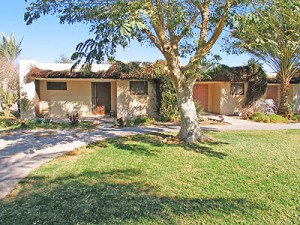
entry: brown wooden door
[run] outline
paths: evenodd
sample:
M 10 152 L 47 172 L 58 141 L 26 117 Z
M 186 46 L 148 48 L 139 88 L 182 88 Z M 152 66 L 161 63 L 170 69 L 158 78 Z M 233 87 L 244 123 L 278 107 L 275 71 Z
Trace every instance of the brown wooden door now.
M 100 82 L 98 83 L 92 83 L 92 92 L 93 100 L 92 98 L 93 106 L 93 112 L 97 111 L 97 107 L 105 106 L 105 114 L 109 114 L 111 109 L 111 83 L 107 82 Z
M 205 111 L 208 111 L 208 84 L 195 84 L 194 87 L 193 92 L 193 96 L 194 100 L 198 101 L 202 107 L 203 107 Z

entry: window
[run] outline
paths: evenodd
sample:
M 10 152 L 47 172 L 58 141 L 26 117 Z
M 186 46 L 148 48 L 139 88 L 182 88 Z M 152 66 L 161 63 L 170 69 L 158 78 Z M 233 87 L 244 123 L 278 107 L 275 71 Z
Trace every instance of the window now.
M 67 82 L 47 82 L 47 90 L 67 90 Z
M 148 95 L 148 82 L 146 81 L 130 81 L 130 94 L 133 95 Z
M 230 94 L 233 95 L 244 95 L 244 83 L 232 83 L 231 85 Z

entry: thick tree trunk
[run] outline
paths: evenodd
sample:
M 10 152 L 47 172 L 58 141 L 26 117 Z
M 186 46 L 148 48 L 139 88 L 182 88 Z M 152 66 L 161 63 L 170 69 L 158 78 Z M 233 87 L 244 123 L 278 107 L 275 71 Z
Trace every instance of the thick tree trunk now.
M 284 80 L 281 82 L 280 91 L 280 102 L 278 110 L 278 114 L 287 115 L 291 113 L 291 109 L 289 103 L 289 90 L 290 84 L 289 80 Z
M 187 144 L 189 144 L 194 143 L 202 139 L 202 134 L 200 126 L 193 99 L 193 88 L 195 81 L 186 82 L 185 78 L 184 80 L 180 81 L 177 82 L 177 85 L 175 85 L 177 93 L 177 97 L 180 115 L 181 121 L 181 128 L 178 137 L 185 140 Z

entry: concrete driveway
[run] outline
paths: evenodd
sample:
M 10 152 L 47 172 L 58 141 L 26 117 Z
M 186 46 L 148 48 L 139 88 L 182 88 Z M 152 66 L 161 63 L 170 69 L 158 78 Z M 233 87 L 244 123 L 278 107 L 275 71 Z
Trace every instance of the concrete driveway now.
M 125 128 L 112 128 L 111 123 L 102 123 L 95 131 L 81 132 L 70 130 L 37 130 L 33 131 L 29 130 L 19 130 L 11 132 L 8 134 L 0 133 L 0 200 L 12 190 L 19 181 L 25 177 L 34 169 L 46 162 L 69 151 L 94 141 L 110 138 L 137 134 L 141 133 L 164 132 L 177 132 L 180 128 L 177 126 L 156 126 Z M 205 130 L 213 130 L 217 131 L 224 130 L 268 130 L 291 129 L 300 129 L 300 124 L 270 124 L 256 123 L 249 121 L 242 120 L 232 117 L 225 116 L 225 122 L 230 123 L 226 125 L 210 125 L 201 127 Z M 209 117 L 214 117 L 214 115 L 209 115 Z

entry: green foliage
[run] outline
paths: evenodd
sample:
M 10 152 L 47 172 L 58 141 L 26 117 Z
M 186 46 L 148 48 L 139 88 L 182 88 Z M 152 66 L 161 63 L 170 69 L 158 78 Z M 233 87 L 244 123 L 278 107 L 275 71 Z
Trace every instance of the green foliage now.
M 26 97 L 28 96 L 23 96 L 20 102 L 20 106 L 22 111 L 25 112 L 27 111 L 30 105 L 30 100 Z
M 162 77 L 159 81 L 159 94 L 160 92 L 159 100 L 159 117 L 160 121 L 164 122 L 171 121 L 178 121 L 179 119 L 179 112 L 176 94 L 175 88 L 173 83 L 171 79 L 170 78 Z
M 289 123 L 288 119 L 287 118 L 280 115 L 275 114 L 272 114 L 268 115 L 270 119 L 270 122 L 273 123 Z
M 258 112 L 254 114 L 249 118 L 249 119 L 256 122 L 273 123 L 287 123 L 289 122 L 288 119 L 280 115 L 274 114 L 270 114 L 268 115 Z
M 247 52 L 251 54 L 267 64 L 275 71 L 282 84 L 282 86 L 289 83 L 291 79 L 299 73 L 300 63 L 300 50 L 299 46 L 300 34 L 300 4 L 299 0 L 290 0 L 288 1 L 274 0 L 272 1 L 262 1 L 262 3 L 258 5 L 254 3 L 252 12 L 238 17 L 235 29 L 232 33 L 232 37 L 235 38 L 232 45 L 228 49 L 229 52 Z M 288 86 L 285 90 L 281 89 L 281 97 L 278 111 L 280 111 L 283 115 L 288 113 L 287 103 L 289 94 Z
M 297 121 L 299 121 L 300 117 L 300 115 L 298 114 L 293 114 L 292 116 L 292 120 Z
M 250 61 L 248 65 L 249 69 L 249 74 L 251 74 L 247 77 L 248 83 L 248 88 L 246 94 L 246 100 L 244 104 L 246 107 L 251 105 L 261 98 L 265 93 L 267 88 L 267 76 L 260 65 L 255 62 Z
M 127 118 L 125 121 L 125 125 L 127 126 L 131 126 L 146 125 L 153 124 L 155 121 L 155 119 L 147 117 L 148 116 L 138 116 L 132 119 Z
M 5 36 L 6 35 L 2 33 L 2 43 L 0 43 L 0 57 L 4 57 L 5 58 L 9 61 L 11 62 L 15 60 L 20 54 L 22 50 L 21 48 L 22 40 L 18 43 L 17 42 L 13 34 L 11 34 L 9 38 Z
M 194 101 L 195 106 L 197 115 L 199 120 L 202 121 L 203 120 L 202 117 L 204 110 L 204 109 L 198 101 Z
M 255 122 L 259 122 L 270 123 L 270 118 L 265 114 L 258 112 L 254 114 L 249 118 L 249 119 Z
M 172 47 L 175 54 L 184 57 L 191 56 L 195 56 L 189 66 L 197 68 L 205 55 L 210 51 L 212 44 L 216 41 L 226 23 L 231 23 L 231 20 L 226 21 L 229 12 L 236 13 L 232 6 L 242 6 L 248 0 L 243 0 L 231 2 L 225 1 L 213 1 L 205 2 L 185 0 L 181 1 L 175 1 L 171 0 L 165 1 L 125 1 L 121 0 L 115 1 L 70 0 L 67 3 L 63 1 L 41 0 L 31 1 L 24 16 L 26 23 L 30 24 L 34 21 L 47 14 L 51 15 L 56 14 L 59 18 L 61 23 L 67 23 L 71 24 L 84 22 L 90 26 L 90 31 L 96 35 L 84 42 L 78 44 L 75 52 L 71 58 L 74 60 L 85 58 L 87 63 L 94 60 L 98 62 L 103 61 L 105 56 L 109 59 L 113 58 L 115 54 L 117 46 L 126 47 L 130 46 L 130 41 L 135 40 L 143 44 L 158 48 L 165 56 L 169 50 L 163 45 L 173 43 Z M 210 15 L 207 27 L 202 26 L 202 19 L 201 12 L 207 11 Z M 205 41 L 200 41 L 199 33 L 203 29 L 203 37 Z M 208 34 L 216 32 L 213 38 Z
M 75 123 L 69 122 L 71 123 L 63 122 L 53 122 L 52 120 L 39 118 L 32 120 L 24 120 L 22 123 L 20 120 L 14 119 L 10 119 L 0 118 L 0 128 L 5 128 L 9 130 L 20 129 L 31 129 L 29 130 L 38 129 L 74 129 L 78 128 L 85 129 L 90 129 L 95 128 L 95 126 L 92 122 L 86 121 L 81 121 L 74 124 Z
M 8 128 L 17 127 L 19 124 L 20 123 L 16 120 L 8 119 L 4 118 L 0 118 L 0 128 Z

